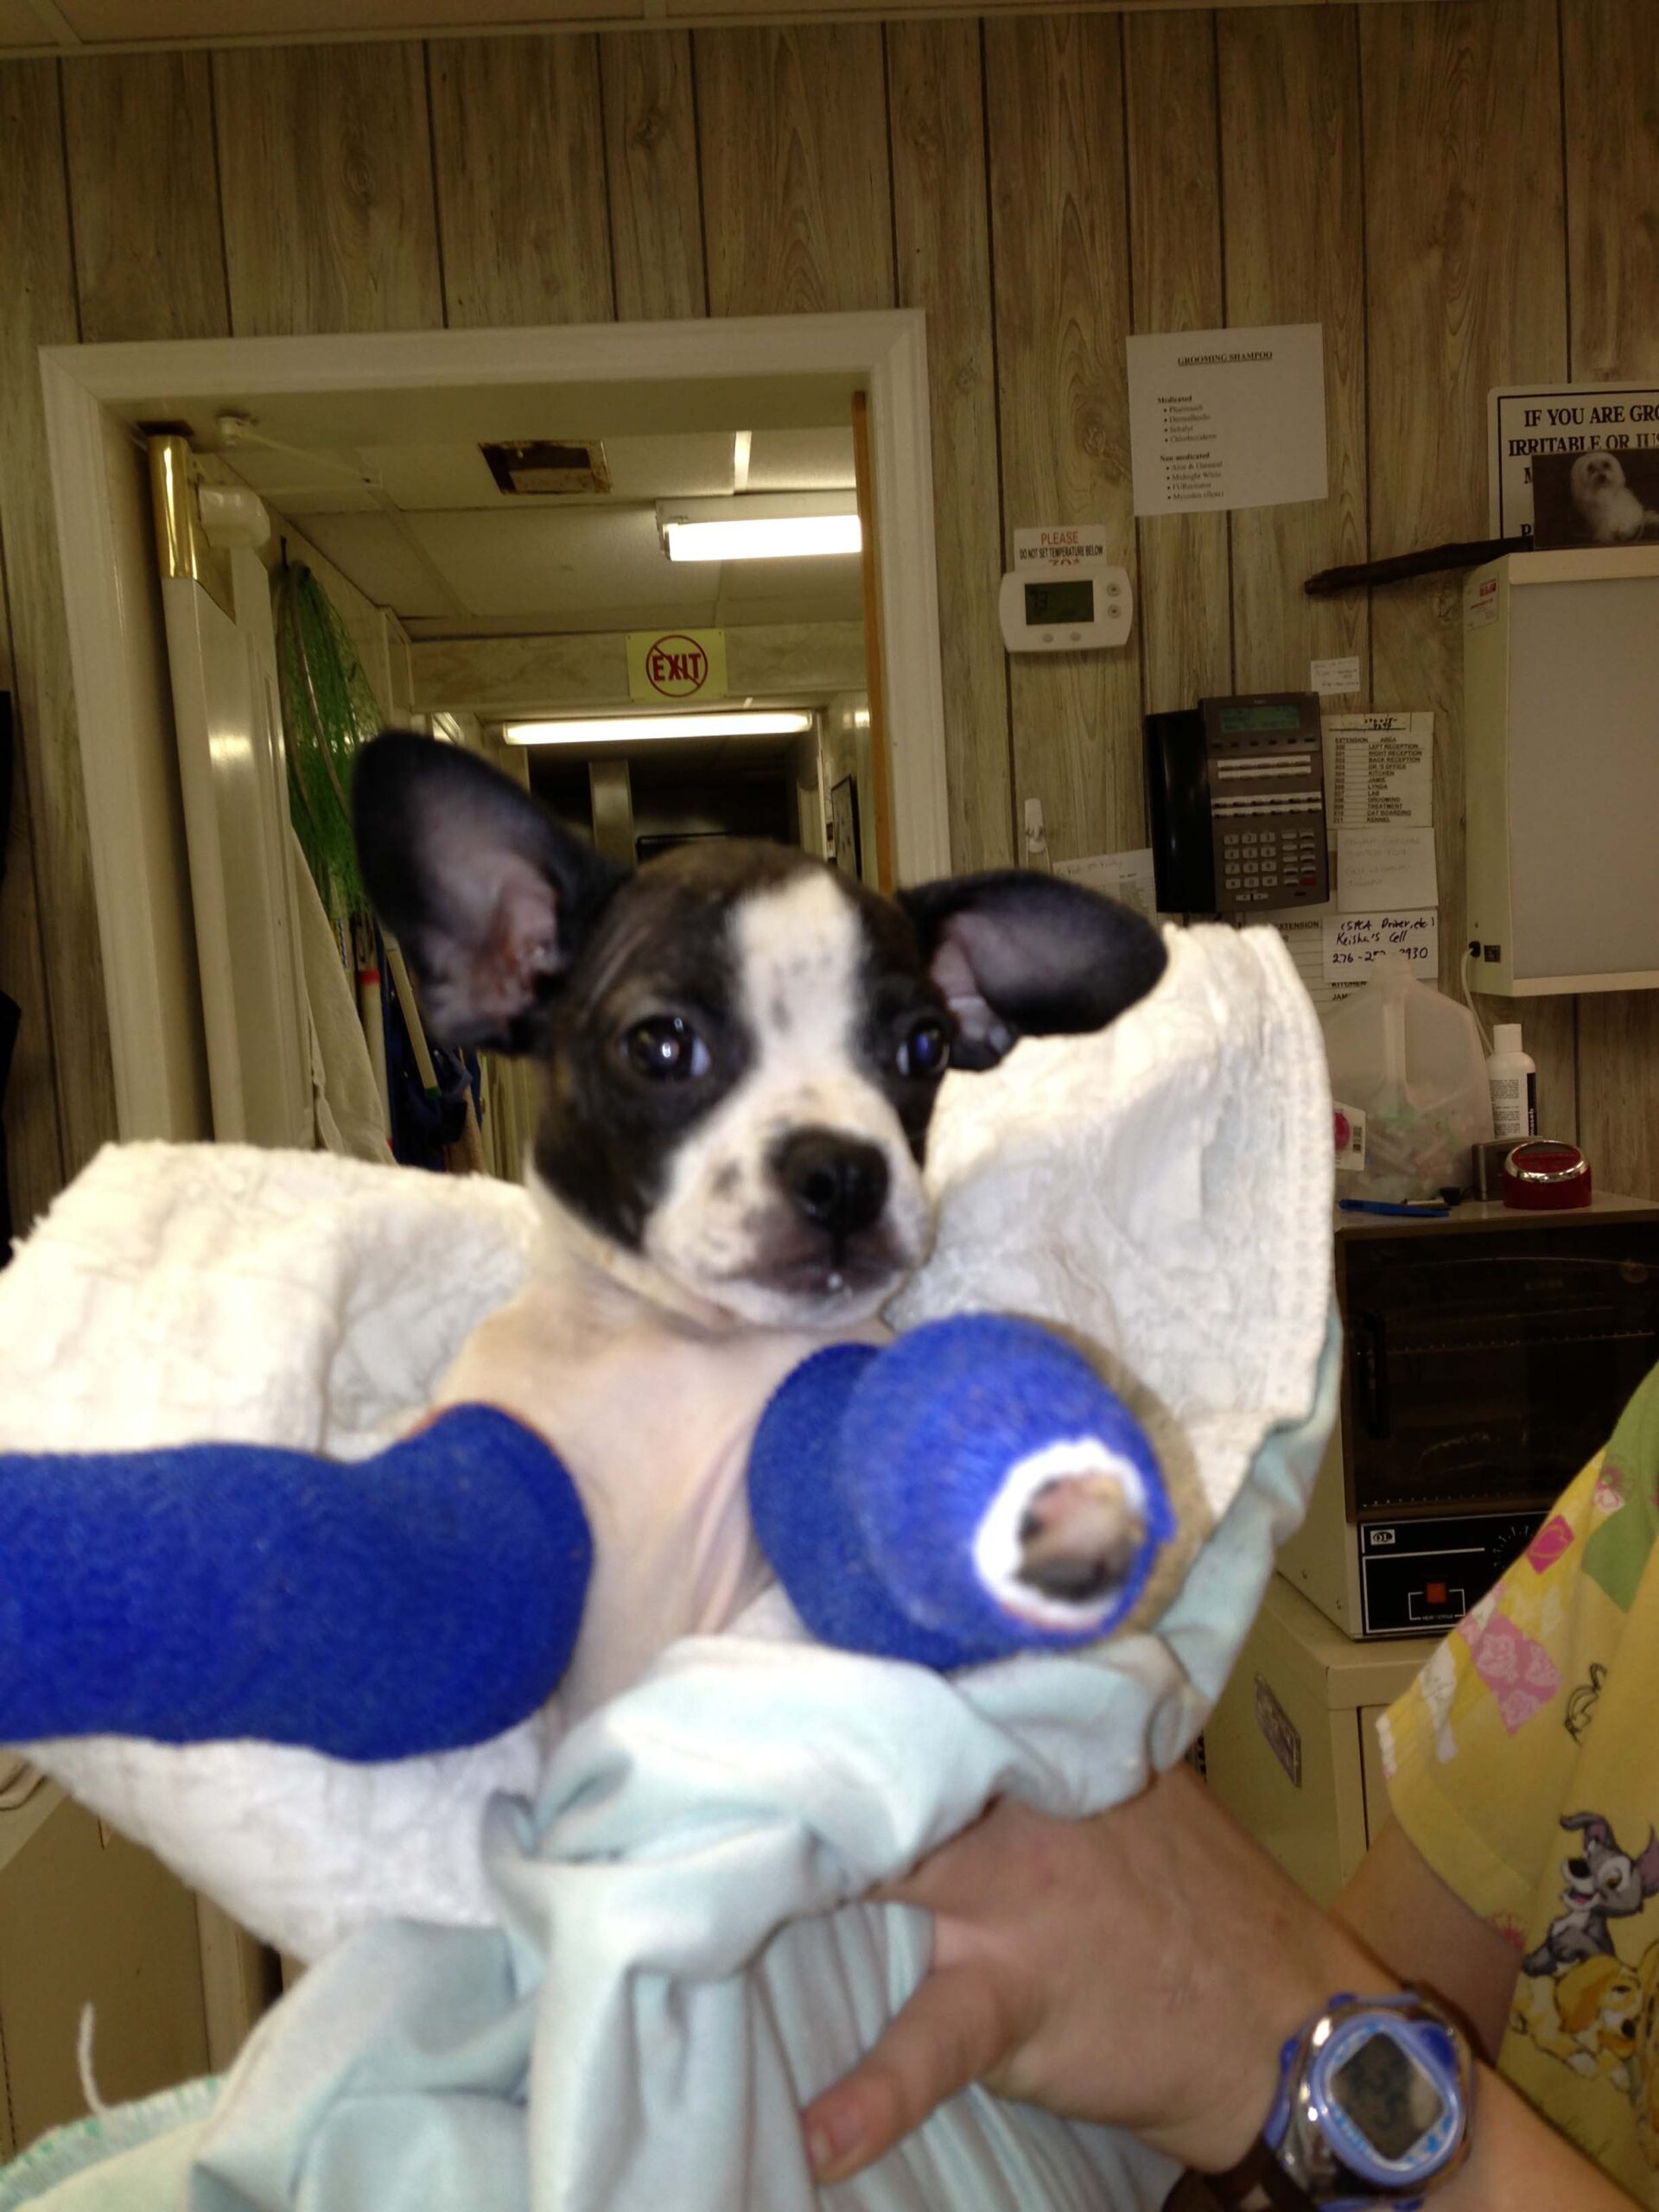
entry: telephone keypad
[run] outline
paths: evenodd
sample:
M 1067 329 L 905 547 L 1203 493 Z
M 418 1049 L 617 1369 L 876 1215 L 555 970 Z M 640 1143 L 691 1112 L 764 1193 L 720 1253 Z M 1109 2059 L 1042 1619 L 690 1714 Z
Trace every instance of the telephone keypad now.
M 1320 898 L 1321 874 L 1316 830 L 1300 823 L 1268 820 L 1254 828 L 1223 826 L 1219 837 L 1222 881 L 1232 906 L 1283 902 L 1281 894 L 1289 892 L 1294 901 L 1310 893 Z

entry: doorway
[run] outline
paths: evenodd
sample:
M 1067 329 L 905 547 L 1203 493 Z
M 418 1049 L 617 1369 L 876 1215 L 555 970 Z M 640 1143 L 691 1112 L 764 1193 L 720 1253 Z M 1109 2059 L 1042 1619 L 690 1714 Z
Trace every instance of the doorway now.
M 353 639 L 389 720 L 418 719 L 506 760 L 559 810 L 580 817 L 585 771 L 588 834 L 629 843 L 636 859 L 688 836 L 779 834 L 874 880 L 875 819 L 890 805 L 892 872 L 902 882 L 946 872 L 949 856 L 922 317 L 903 313 L 548 330 L 52 348 L 41 357 L 123 1137 L 199 1138 L 214 1133 L 189 854 L 160 620 L 149 567 L 140 444 L 158 435 L 182 440 L 207 479 L 248 486 L 321 566 L 346 579 L 361 637 Z M 876 524 L 857 617 L 849 574 L 798 563 L 747 563 L 694 585 L 661 557 L 664 514 L 674 500 L 765 499 L 772 480 L 791 499 L 834 512 L 860 489 Z M 638 706 L 620 681 L 613 641 L 669 626 L 721 634 L 731 652 L 720 703 L 733 713 L 768 714 L 787 726 L 622 742 L 611 734 L 533 746 L 521 737 L 534 724 L 614 720 Z M 499 488 L 470 508 L 491 448 L 526 456 L 521 491 Z M 855 404 L 868 411 L 868 467 L 862 485 L 846 485 L 848 429 Z M 584 492 L 556 491 L 537 466 L 563 468 L 584 446 L 592 478 Z M 472 517 L 446 549 L 431 518 Z M 804 485 L 816 435 L 823 483 Z M 887 774 L 871 741 L 886 723 Z

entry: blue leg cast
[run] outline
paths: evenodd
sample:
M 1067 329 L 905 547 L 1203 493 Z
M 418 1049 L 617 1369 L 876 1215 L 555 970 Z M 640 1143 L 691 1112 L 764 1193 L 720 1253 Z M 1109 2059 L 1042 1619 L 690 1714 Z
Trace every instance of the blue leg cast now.
M 840 1346 L 814 1357 L 785 1382 L 764 1414 L 751 1460 L 750 1491 L 757 1536 L 798 1611 L 823 1642 L 946 1669 L 1023 1651 L 1075 1648 L 1100 1639 L 1130 1611 L 1175 1525 L 1157 1460 L 1141 1426 L 1083 1357 L 1036 1324 L 979 1314 L 924 1325 L 880 1351 Z
M 341 1465 L 266 1446 L 203 1445 L 127 1454 L 0 1459 L 0 1741 L 108 1732 L 181 1743 L 252 1737 L 356 1760 L 385 1760 L 482 1742 L 531 1713 L 557 1685 L 575 1644 L 592 1560 L 588 1522 L 565 1468 L 537 1435 L 493 1408 L 465 1406 L 369 1460 Z

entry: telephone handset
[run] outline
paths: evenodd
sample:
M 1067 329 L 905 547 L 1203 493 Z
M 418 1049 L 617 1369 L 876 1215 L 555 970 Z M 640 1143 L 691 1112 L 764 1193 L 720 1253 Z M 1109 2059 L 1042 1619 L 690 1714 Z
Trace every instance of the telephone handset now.
M 1316 695 L 1286 692 L 1203 699 L 1194 709 L 1145 716 L 1145 753 L 1158 911 L 1252 918 L 1256 912 L 1321 906 L 1330 897 L 1321 723 Z

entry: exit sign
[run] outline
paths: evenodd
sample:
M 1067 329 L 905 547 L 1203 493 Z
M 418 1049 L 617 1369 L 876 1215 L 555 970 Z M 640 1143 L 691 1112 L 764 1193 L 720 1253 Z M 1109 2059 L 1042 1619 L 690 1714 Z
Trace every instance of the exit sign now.
M 692 706 L 723 699 L 727 695 L 726 650 L 723 630 L 628 632 L 626 641 L 630 696 L 633 701 L 659 706 Z

